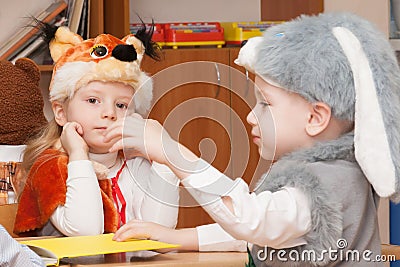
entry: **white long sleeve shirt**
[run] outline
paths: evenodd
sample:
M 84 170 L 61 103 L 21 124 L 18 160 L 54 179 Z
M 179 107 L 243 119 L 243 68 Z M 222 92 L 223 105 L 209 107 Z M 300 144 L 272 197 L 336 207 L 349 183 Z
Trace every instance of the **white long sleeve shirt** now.
M 244 250 L 244 243 L 239 244 L 236 240 L 244 240 L 250 243 L 278 249 L 306 244 L 306 240 L 302 237 L 311 229 L 311 213 L 308 199 L 300 190 L 290 187 L 284 187 L 276 192 L 265 191 L 258 194 L 250 193 L 248 185 L 241 179 L 232 180 L 202 160 L 198 164 L 203 166 L 202 170 L 185 178 L 182 183 L 194 197 L 218 224 L 214 224 L 197 227 L 200 251 L 211 250 Z M 222 200 L 224 196 L 230 197 L 233 205 L 233 213 L 226 207 Z
M 172 228 L 176 226 L 177 220 L 179 195 L 178 180 L 168 168 L 163 165 L 155 163 L 151 164 L 146 160 L 142 158 L 135 158 L 128 161 L 121 173 L 118 182 L 120 188 L 126 202 L 126 222 L 132 219 L 136 219 L 153 222 Z M 65 235 L 69 236 L 82 235 L 93 235 L 102 233 L 104 231 L 103 218 L 103 210 L 102 201 L 96 175 L 94 171 L 92 162 L 87 160 L 69 162 L 68 167 L 67 192 L 65 205 L 57 208 L 52 215 L 50 220 L 57 229 Z M 108 178 L 115 177 L 124 162 L 119 157 L 114 166 L 110 168 Z M 104 155 L 101 157 L 96 157 L 95 160 L 106 165 L 110 160 L 109 156 Z

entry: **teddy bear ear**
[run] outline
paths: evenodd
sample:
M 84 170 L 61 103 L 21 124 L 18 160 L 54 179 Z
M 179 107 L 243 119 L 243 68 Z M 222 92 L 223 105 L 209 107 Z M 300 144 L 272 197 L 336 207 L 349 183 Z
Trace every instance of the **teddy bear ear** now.
M 32 60 L 27 58 L 20 58 L 15 62 L 15 66 L 20 69 L 27 73 L 28 76 L 31 77 L 32 80 L 36 82 L 39 82 L 40 78 L 40 72 L 39 68 L 36 63 Z

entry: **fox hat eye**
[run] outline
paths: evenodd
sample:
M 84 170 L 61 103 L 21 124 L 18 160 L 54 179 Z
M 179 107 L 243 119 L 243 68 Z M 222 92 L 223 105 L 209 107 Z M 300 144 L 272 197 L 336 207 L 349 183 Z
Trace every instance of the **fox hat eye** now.
M 102 58 L 108 55 L 108 50 L 106 46 L 102 45 L 97 45 L 92 48 L 90 53 L 91 57 L 95 58 L 96 59 Z

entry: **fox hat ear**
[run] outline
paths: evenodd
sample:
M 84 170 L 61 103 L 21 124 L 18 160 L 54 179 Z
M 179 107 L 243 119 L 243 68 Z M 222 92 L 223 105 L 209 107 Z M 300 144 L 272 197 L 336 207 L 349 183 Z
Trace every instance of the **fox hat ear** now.
M 36 20 L 36 26 L 40 31 L 41 36 L 45 42 L 49 44 L 50 55 L 55 63 L 57 63 L 60 57 L 65 54 L 68 49 L 72 47 L 77 45 L 83 41 L 83 38 L 79 35 L 70 31 L 69 27 L 62 26 L 58 26 L 40 21 L 41 20 Z
M 294 20 L 271 27 L 266 30 L 262 39 L 247 42 L 240 52 L 236 63 L 249 69 L 270 83 L 299 94 L 310 102 L 322 101 L 331 107 L 332 115 L 340 119 L 354 122 L 354 140 L 355 158 L 370 183 L 380 197 L 389 197 L 396 202 L 400 201 L 400 71 L 396 56 L 387 39 L 376 27 L 366 20 L 350 13 L 325 13 L 317 16 L 301 16 Z
M 72 32 L 70 30 L 68 27 L 62 26 L 57 29 L 55 33 L 54 38 L 50 41 L 49 46 L 51 56 L 54 62 L 57 62 L 62 55 L 70 48 L 76 45 L 77 45 L 83 41 L 83 38 L 79 35 Z
M 138 58 L 139 62 L 140 62 L 143 55 L 145 54 L 155 60 L 160 60 L 160 46 L 156 42 L 152 41 L 152 38 L 154 31 L 155 26 L 153 20 L 151 25 L 148 29 L 145 24 L 142 20 L 142 25 L 135 34 L 130 34 L 121 39 L 128 44 L 132 44 L 135 48 L 138 54 Z

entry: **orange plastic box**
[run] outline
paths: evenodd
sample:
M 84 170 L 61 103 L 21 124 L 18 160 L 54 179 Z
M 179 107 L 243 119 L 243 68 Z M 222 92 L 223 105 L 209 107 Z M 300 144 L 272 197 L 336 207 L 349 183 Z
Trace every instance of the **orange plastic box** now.
M 221 26 L 219 22 L 187 22 L 183 23 L 167 23 L 163 24 L 165 33 L 165 46 L 171 46 L 174 48 L 181 46 L 214 45 L 221 47 L 225 44 L 224 37 L 224 30 Z

